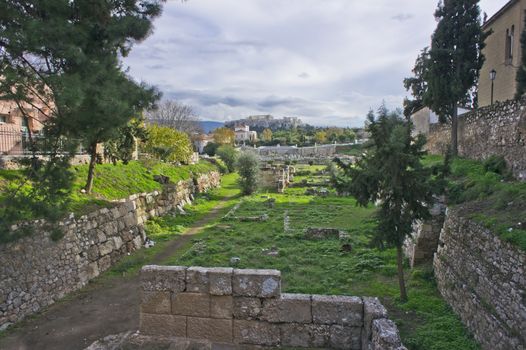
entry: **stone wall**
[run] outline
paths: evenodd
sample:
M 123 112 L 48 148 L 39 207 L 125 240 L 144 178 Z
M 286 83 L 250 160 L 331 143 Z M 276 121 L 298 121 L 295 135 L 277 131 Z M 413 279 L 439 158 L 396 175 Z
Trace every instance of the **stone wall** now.
M 53 227 L 59 227 L 64 235 L 58 242 L 52 239 L 53 230 L 42 219 L 28 224 L 34 233 L 15 242 L 0 246 L 0 328 L 1 330 L 63 297 L 68 293 L 80 289 L 89 281 L 108 269 L 123 256 L 142 247 L 145 236 L 143 225 L 150 217 L 161 215 L 190 203 L 194 193 L 204 191 L 209 188 L 218 186 L 220 181 L 219 173 L 213 172 L 196 177 L 194 180 L 181 181 L 174 185 L 166 185 L 163 191 L 134 195 L 124 200 L 115 202 L 112 208 L 104 208 L 78 218 L 72 215 Z
M 386 310 L 377 299 L 347 296 L 307 295 L 281 293 L 281 273 L 276 270 L 244 270 L 240 269 L 167 266 L 144 266 L 141 272 L 140 334 L 152 337 L 172 337 L 176 343 L 188 345 L 188 340 L 193 340 L 203 348 L 226 348 L 230 349 L 258 347 L 288 347 L 384 350 L 405 349 L 401 343 L 397 328 L 393 322 L 387 319 Z
M 434 259 L 434 268 L 438 287 L 444 298 L 451 306 L 484 349 L 490 350 L 526 350 L 526 254 L 508 243 L 502 241 L 494 234 L 480 225 L 460 216 L 457 210 L 448 209 L 443 229 L 440 236 L 440 245 Z
M 505 158 L 509 167 L 517 178 L 526 180 L 526 97 L 519 101 L 514 100 L 496 103 L 492 106 L 485 107 L 462 115 L 459 119 L 458 142 L 460 155 L 474 159 L 483 160 L 492 155 L 500 155 Z M 428 137 L 427 149 L 433 154 L 442 154 L 450 142 L 450 124 L 432 124 Z
M 446 211 L 445 198 L 442 197 L 434 204 L 430 211 L 431 217 L 426 220 L 419 220 L 413 223 L 413 231 L 406 239 L 404 243 L 404 254 L 408 257 L 411 267 L 424 263 L 432 261 L 435 253 L 436 253 L 439 241 L 440 233 L 443 227 L 445 211 Z

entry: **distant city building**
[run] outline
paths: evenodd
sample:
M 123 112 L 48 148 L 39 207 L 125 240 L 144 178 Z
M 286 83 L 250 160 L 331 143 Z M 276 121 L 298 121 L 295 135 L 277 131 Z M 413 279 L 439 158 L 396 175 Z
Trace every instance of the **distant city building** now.
M 236 143 L 247 143 L 245 142 L 253 143 L 257 141 L 257 132 L 255 131 L 250 131 L 250 127 L 247 125 L 242 124 L 234 127 L 235 137 L 235 138 Z
M 522 63 L 520 38 L 524 28 L 526 4 L 526 0 L 511 0 L 495 14 L 484 23 L 483 28 L 486 32 L 492 32 L 486 40 L 486 46 L 483 51 L 485 57 L 485 61 L 480 72 L 478 91 L 478 102 L 481 107 L 486 106 L 491 104 L 491 99 L 492 81 L 489 74 L 494 70 L 495 74 L 493 82 L 493 101 L 505 101 L 514 98 L 517 86 L 516 79 L 517 70 Z
M 194 146 L 196 151 L 201 154 L 204 153 L 204 149 L 206 145 L 212 142 L 214 142 L 214 139 L 213 134 L 199 134 L 192 137 Z
M 301 119 L 297 117 L 285 117 L 276 119 L 271 115 L 256 115 L 254 116 L 249 116 L 248 118 L 227 122 L 224 126 L 231 128 L 235 128 L 236 125 L 246 125 L 252 130 L 260 132 L 267 128 L 273 130 L 273 131 L 278 130 L 291 129 L 304 125 Z

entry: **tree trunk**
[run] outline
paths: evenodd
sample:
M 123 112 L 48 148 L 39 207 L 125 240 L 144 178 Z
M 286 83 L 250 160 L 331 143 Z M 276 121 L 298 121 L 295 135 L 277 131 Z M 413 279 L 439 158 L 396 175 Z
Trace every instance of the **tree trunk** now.
M 84 190 L 85 188 L 86 193 L 91 193 L 93 185 L 94 171 L 96 163 L 97 155 L 97 143 L 93 142 L 89 147 L 90 161 L 88 171 L 88 175 L 86 184 Z
M 404 277 L 403 264 L 403 255 L 402 246 L 398 244 L 397 249 L 397 255 L 398 275 L 399 283 L 400 295 L 400 299 L 404 302 L 408 300 L 405 283 Z
M 458 108 L 456 102 L 453 107 L 453 109 L 451 119 L 452 122 L 451 127 L 451 151 L 453 156 L 457 156 L 458 154 Z

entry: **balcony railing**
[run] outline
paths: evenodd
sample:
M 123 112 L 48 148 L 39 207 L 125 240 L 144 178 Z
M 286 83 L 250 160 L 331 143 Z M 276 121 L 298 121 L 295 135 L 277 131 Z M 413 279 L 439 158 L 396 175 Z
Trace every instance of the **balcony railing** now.
M 34 145 L 42 146 L 47 141 L 43 135 L 39 134 L 32 134 L 30 138 L 28 133 L 20 131 L 0 130 L 0 155 L 10 155 L 15 156 L 28 155 L 33 153 Z M 36 147 L 36 153 L 40 155 L 44 155 L 47 153 L 42 149 L 51 149 L 48 147 Z M 81 146 L 79 146 L 75 154 L 86 154 L 86 150 Z M 64 141 L 59 140 L 58 149 L 63 149 L 62 145 Z

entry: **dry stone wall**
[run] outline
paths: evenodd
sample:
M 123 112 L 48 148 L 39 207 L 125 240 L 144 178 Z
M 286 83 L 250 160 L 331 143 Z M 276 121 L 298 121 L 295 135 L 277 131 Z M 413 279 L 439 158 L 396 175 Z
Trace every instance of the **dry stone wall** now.
M 493 155 L 500 155 L 505 158 L 509 167 L 517 178 L 526 180 L 526 97 L 519 101 L 512 100 L 504 102 L 498 102 L 493 105 L 476 110 L 459 116 L 458 143 L 460 155 L 474 159 L 483 160 Z M 427 149 L 432 153 L 443 154 L 450 142 L 450 124 L 432 124 L 428 137 Z
M 434 259 L 435 274 L 439 290 L 445 299 L 480 343 L 483 349 L 492 350 L 526 350 L 526 254 L 506 242 L 501 241 L 497 236 L 482 226 L 459 215 L 458 209 L 448 209 L 443 229 L 440 236 L 440 245 Z
M 261 270 L 168 266 L 144 266 L 141 272 L 141 289 L 140 326 L 141 335 L 153 337 L 171 337 L 179 348 L 192 348 L 192 342 L 200 348 L 216 348 L 241 349 L 262 347 L 286 347 L 327 348 L 361 350 L 403 350 L 396 325 L 387 318 L 386 310 L 376 298 L 366 298 L 350 296 L 288 294 L 281 293 L 281 272 L 276 270 Z
M 34 233 L 13 243 L 0 245 L 0 328 L 1 330 L 63 297 L 68 293 L 80 289 L 89 281 L 108 269 L 123 256 L 142 247 L 145 236 L 143 225 L 149 218 L 164 214 L 190 203 L 194 194 L 219 185 L 220 179 L 219 173 L 213 172 L 197 176 L 194 180 L 181 181 L 174 185 L 167 185 L 162 192 L 157 192 L 133 195 L 126 199 L 115 203 L 112 208 L 104 208 L 78 218 L 72 216 L 57 224 L 64 234 L 63 238 L 57 241 L 51 240 L 52 233 L 44 221 L 40 220 L 28 224 Z

